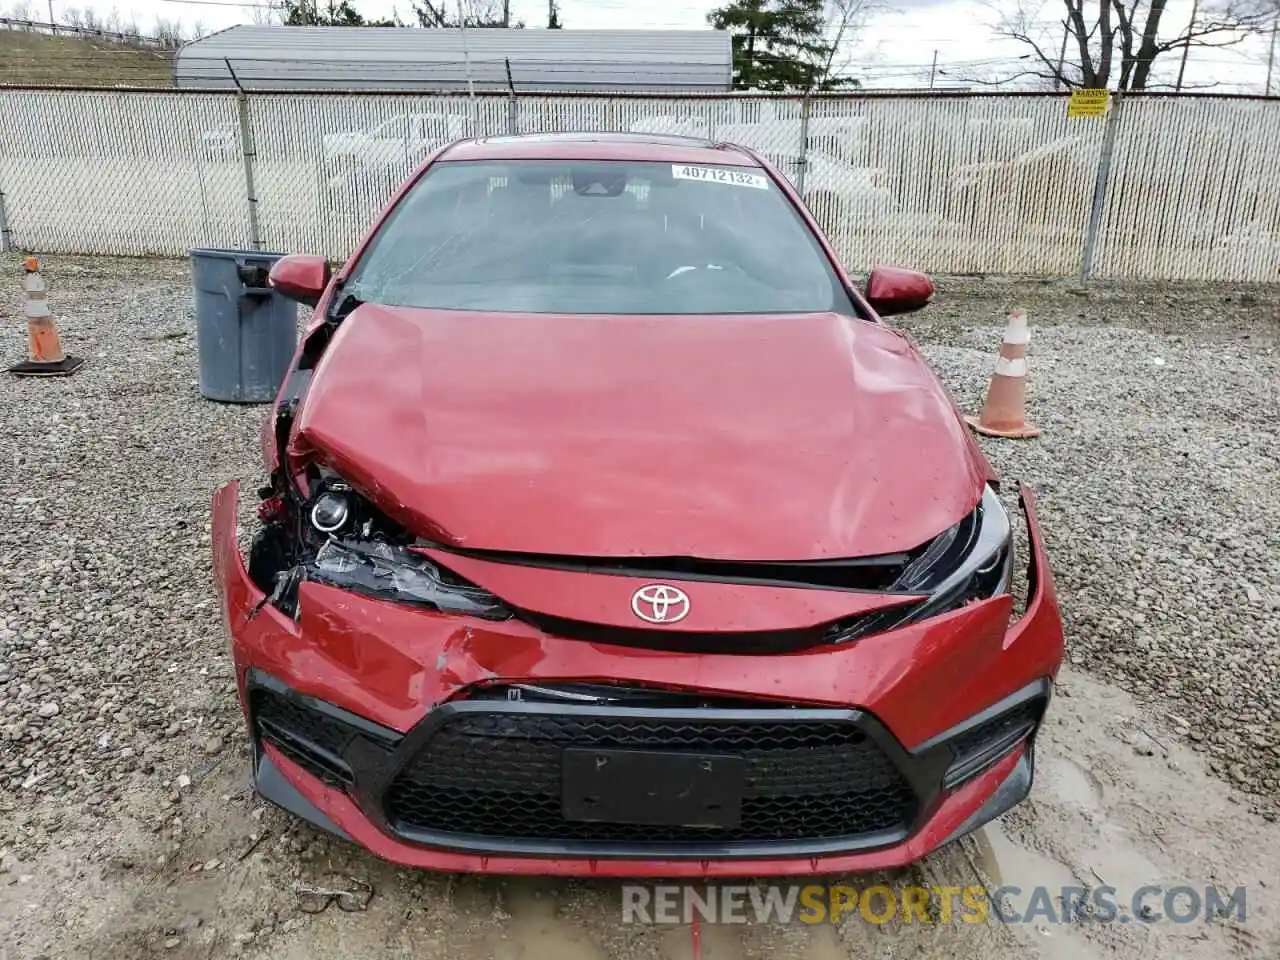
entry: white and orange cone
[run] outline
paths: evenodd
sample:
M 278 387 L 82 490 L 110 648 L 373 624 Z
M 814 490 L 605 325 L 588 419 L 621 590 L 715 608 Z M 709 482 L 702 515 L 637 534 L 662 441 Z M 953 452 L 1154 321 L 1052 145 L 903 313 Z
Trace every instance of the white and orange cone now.
M 34 256 L 25 260 L 23 284 L 28 331 L 29 360 L 7 368 L 9 372 L 19 376 L 65 376 L 75 373 L 84 363 L 83 359 L 67 355 L 63 351 L 56 322 L 49 309 L 45 282 L 39 272 L 39 262 Z
M 975 431 L 984 435 L 1003 438 L 1032 438 L 1040 435 L 1041 431 L 1025 420 L 1026 397 L 1027 352 L 1030 336 L 1025 310 L 1018 308 L 1010 312 L 1000 349 L 995 370 L 991 379 L 985 404 L 979 417 L 966 416 L 966 420 Z

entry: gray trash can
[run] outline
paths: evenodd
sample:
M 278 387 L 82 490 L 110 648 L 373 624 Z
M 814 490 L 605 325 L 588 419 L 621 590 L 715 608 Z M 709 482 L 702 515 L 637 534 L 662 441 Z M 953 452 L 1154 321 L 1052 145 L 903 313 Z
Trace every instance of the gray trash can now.
M 284 254 L 241 250 L 197 248 L 189 250 L 196 311 L 200 393 L 208 399 L 231 402 L 269 402 L 274 399 L 296 347 L 296 303 L 274 292 L 267 283 L 270 266 Z

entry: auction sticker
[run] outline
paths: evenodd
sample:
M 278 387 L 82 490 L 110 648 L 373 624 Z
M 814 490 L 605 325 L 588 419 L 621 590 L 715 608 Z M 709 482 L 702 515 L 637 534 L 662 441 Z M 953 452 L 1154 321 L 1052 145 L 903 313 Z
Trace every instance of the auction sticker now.
M 672 164 L 672 175 L 674 179 L 702 181 L 727 184 L 765 190 L 769 189 L 769 180 L 767 176 L 741 169 L 718 167 L 699 166 L 683 164 Z

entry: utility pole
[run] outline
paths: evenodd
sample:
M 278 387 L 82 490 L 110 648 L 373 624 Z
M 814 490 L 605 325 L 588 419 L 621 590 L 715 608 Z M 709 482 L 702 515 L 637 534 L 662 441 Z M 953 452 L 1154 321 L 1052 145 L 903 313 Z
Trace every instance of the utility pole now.
M 929 89 L 934 89 L 935 79 L 937 68 L 938 51 L 935 47 L 933 54 L 929 82 Z
M 1280 14 L 1278 14 L 1276 19 L 1273 23 L 1271 34 L 1269 54 L 1268 56 L 1265 89 L 1265 95 L 1270 97 L 1272 84 L 1273 69 L 1276 53 L 1278 27 L 1280 27 Z
M 503 0 L 502 26 L 507 29 L 510 25 L 510 0 Z
M 468 95 L 471 108 L 471 136 L 478 136 L 478 106 L 475 97 L 474 81 L 467 37 L 466 21 L 462 5 L 462 0 L 458 0 L 457 4 L 459 21 L 460 35 L 462 40 Z
M 1180 92 L 1182 88 L 1185 69 L 1187 63 L 1189 52 L 1191 35 L 1194 31 L 1196 21 L 1198 12 L 1199 0 L 1193 0 L 1191 15 L 1188 31 L 1187 44 L 1183 47 L 1179 69 L 1175 86 L 1175 92 Z

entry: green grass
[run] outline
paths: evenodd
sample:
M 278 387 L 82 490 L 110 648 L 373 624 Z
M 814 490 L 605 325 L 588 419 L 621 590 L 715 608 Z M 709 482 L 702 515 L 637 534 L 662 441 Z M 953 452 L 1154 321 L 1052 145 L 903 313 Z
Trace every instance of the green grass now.
M 71 37 L 53 36 L 39 33 L 0 29 L 0 85 L 123 87 L 143 87 L 168 88 L 173 86 L 172 52 L 155 48 Z

